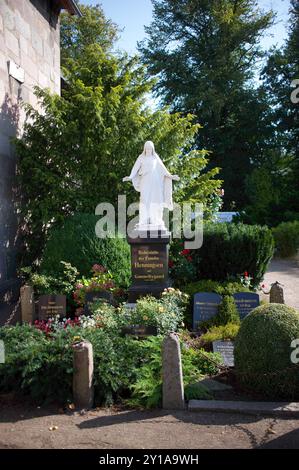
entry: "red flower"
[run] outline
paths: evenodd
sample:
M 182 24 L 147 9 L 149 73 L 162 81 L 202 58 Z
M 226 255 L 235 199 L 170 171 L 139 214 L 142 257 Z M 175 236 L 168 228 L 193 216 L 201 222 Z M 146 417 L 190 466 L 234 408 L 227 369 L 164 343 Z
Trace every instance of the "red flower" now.
M 169 260 L 169 264 L 168 262 L 169 268 L 173 268 L 174 266 L 174 262 L 171 260 Z
M 192 262 L 192 257 L 190 256 L 188 256 L 187 259 L 189 262 Z
M 246 278 L 249 277 L 248 273 L 246 270 L 244 273 L 244 277 Z
M 180 254 L 183 256 L 186 256 L 190 254 L 190 250 L 189 249 L 186 249 L 182 250 Z

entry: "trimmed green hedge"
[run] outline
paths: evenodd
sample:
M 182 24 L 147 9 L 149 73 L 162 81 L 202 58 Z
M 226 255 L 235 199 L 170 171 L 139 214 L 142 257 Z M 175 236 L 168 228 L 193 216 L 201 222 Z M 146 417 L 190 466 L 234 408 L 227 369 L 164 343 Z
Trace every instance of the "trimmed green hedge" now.
M 117 286 L 126 287 L 130 284 L 131 273 L 130 248 L 126 240 L 122 238 L 109 238 L 101 239 L 96 236 L 95 231 L 95 226 L 100 217 L 90 214 L 77 214 L 67 218 L 61 226 L 53 228 L 50 232 L 48 241 L 43 254 L 40 269 L 41 273 L 55 277 L 59 277 L 63 268 L 60 261 L 68 262 L 73 266 L 77 268 L 81 276 L 90 277 L 91 267 L 95 264 L 100 264 L 106 267 L 110 271 Z
M 257 392 L 270 399 L 299 399 L 299 367 L 291 362 L 291 342 L 299 337 L 299 313 L 294 309 L 282 304 L 268 304 L 256 308 L 242 321 L 240 329 L 235 341 L 235 364 L 238 381 L 249 390 Z
M 299 248 L 299 221 L 295 221 L 293 222 L 285 222 L 272 229 L 273 237 L 274 235 L 276 249 L 279 256 L 284 257 L 290 257 L 296 255 L 297 251 Z
M 252 283 L 255 287 L 262 280 L 274 252 L 274 241 L 272 233 L 267 227 L 228 223 L 210 223 L 204 225 L 203 246 L 194 252 L 194 262 L 197 268 L 197 276 L 201 279 L 208 279 L 220 281 L 238 277 L 246 271 L 253 278 Z

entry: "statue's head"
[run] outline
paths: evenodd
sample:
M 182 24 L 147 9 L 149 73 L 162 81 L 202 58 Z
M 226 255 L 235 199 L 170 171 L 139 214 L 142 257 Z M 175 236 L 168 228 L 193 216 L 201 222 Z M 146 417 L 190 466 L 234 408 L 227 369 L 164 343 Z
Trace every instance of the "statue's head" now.
M 144 146 L 144 149 L 143 154 L 147 156 L 150 155 L 155 155 L 155 150 L 154 143 L 151 141 L 147 141 Z

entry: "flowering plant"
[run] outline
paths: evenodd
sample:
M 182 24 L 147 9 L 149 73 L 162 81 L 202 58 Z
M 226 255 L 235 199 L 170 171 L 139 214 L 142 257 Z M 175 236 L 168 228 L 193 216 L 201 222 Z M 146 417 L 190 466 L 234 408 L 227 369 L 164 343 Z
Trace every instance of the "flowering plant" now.
M 75 301 L 78 307 L 82 307 L 85 302 L 86 293 L 92 291 L 109 291 L 113 292 L 115 288 L 115 284 L 112 278 L 111 274 L 106 268 L 98 264 L 94 264 L 91 270 L 93 276 L 88 279 L 84 277 L 78 281 L 76 285 L 76 289 L 73 295 Z M 76 312 L 79 313 L 79 311 Z
M 60 319 L 59 315 L 56 316 L 51 318 L 49 318 L 46 320 L 36 320 L 33 325 L 35 328 L 43 332 L 48 336 L 49 336 L 53 333 L 66 328 L 71 327 L 81 326 L 81 324 L 80 319 L 76 318 L 74 319 L 66 318 Z
M 196 269 L 193 262 L 193 252 L 189 249 L 184 249 L 184 244 L 181 240 L 180 242 L 173 242 L 171 246 L 171 251 L 169 263 L 169 274 L 171 278 L 174 282 L 176 286 L 180 286 L 186 284 L 192 280 L 193 280 L 196 274 Z
M 252 283 L 253 277 L 250 276 L 246 270 L 240 277 L 240 281 L 243 286 L 247 288 L 250 288 Z
M 136 308 L 133 309 L 123 305 L 120 312 L 120 317 L 125 324 L 134 326 L 139 325 L 150 326 L 154 326 L 157 328 L 158 334 L 165 334 L 169 332 L 175 331 L 184 326 L 183 321 L 189 297 L 177 289 L 169 288 L 164 290 L 160 299 L 149 296 L 137 300 Z

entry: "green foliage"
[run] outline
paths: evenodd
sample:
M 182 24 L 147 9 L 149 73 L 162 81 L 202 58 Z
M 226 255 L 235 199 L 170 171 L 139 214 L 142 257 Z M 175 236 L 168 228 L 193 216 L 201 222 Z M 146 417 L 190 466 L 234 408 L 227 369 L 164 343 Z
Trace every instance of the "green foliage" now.
M 208 279 L 204 279 L 202 280 L 196 281 L 186 285 L 182 288 L 183 292 L 187 293 L 191 298 L 195 294 L 201 292 L 214 292 L 220 295 L 232 295 L 239 292 L 249 292 L 250 290 L 246 288 L 239 282 L 224 281 L 220 282 L 221 281 L 215 281 Z
M 78 270 L 69 263 L 60 260 L 60 268 L 61 269 L 57 270 L 58 277 L 56 278 L 50 275 L 40 274 L 33 272 L 31 267 L 22 268 L 21 273 L 27 283 L 29 283 L 34 289 L 35 294 L 38 296 L 46 294 L 64 294 L 69 295 L 73 292 L 75 283 L 77 278 L 79 274 Z
M 128 190 L 122 180 L 141 152 L 144 142 L 151 137 L 170 172 L 180 174 L 181 180 L 175 185 L 177 202 L 185 200 L 202 202 L 208 212 L 210 199 L 220 186 L 220 181 L 213 179 L 219 170 L 207 168 L 207 151 L 193 151 L 194 139 L 199 128 L 192 115 L 169 114 L 167 109 L 153 111 L 145 105 L 145 101 L 152 88 L 152 81 L 147 79 L 144 68 L 138 64 L 138 59 L 120 55 L 113 55 L 102 48 L 98 43 L 84 44 L 84 51 L 74 51 L 64 62 L 63 71 L 67 84 L 61 96 L 50 94 L 48 90 L 36 89 L 36 94 L 43 109 L 43 113 L 26 104 L 27 119 L 22 137 L 16 141 L 16 148 L 19 158 L 18 177 L 22 198 L 19 208 L 23 217 L 23 235 L 27 254 L 30 261 L 38 259 L 48 235 L 49 227 L 63 222 L 68 215 L 76 213 L 93 213 L 99 203 L 108 202 L 117 205 L 119 195 Z M 136 200 L 136 193 L 131 186 L 127 193 L 129 203 Z
M 116 285 L 125 287 L 129 285 L 131 273 L 130 256 L 130 249 L 128 244 L 124 238 L 98 238 L 95 233 L 95 227 L 99 217 L 89 214 L 77 214 L 68 218 L 60 225 L 50 230 L 49 238 L 44 251 L 40 268 L 40 272 L 48 275 L 59 276 L 61 272 L 61 260 L 71 263 L 71 265 L 77 268 L 81 275 L 90 277 L 91 271 L 91 267 L 96 264 L 100 264 L 106 267 L 111 273 L 115 281 Z
M 147 351 L 145 355 L 148 359 L 144 364 L 137 372 L 137 381 L 131 386 L 132 396 L 127 402 L 130 406 L 150 408 L 161 406 L 162 400 L 162 358 L 161 353 L 162 341 L 162 337 L 157 337 L 147 340 L 146 342 L 142 342 L 141 347 Z M 186 397 L 195 393 L 195 387 L 194 383 L 205 375 L 212 375 L 218 372 L 218 366 L 221 362 L 220 357 L 216 354 L 206 352 L 202 350 L 198 350 L 182 345 L 181 351 L 184 385 L 186 393 Z M 198 389 L 197 394 L 203 396 L 205 391 Z M 207 393 L 204 398 L 208 398 Z
M 153 337 L 140 343 L 140 347 L 143 349 L 146 359 L 141 367 L 137 372 L 136 381 L 130 387 L 132 394 L 131 398 L 126 401 L 129 406 L 136 407 L 152 408 L 157 407 L 161 407 L 162 403 L 162 352 L 161 354 L 162 341 L 162 337 Z
M 261 74 L 262 83 L 260 90 L 265 96 L 268 109 L 267 113 L 271 123 L 268 127 L 270 132 L 268 139 L 263 140 L 262 145 L 264 149 L 263 154 L 256 161 L 257 166 L 260 177 L 259 184 L 251 184 L 258 181 L 250 181 L 250 205 L 245 208 L 244 221 L 251 223 L 265 223 L 272 226 L 276 226 L 281 222 L 286 222 L 299 219 L 299 190 L 298 186 L 299 170 L 298 150 L 299 134 L 298 122 L 299 118 L 299 106 L 291 96 L 298 97 L 298 87 L 292 89 L 292 81 L 298 79 L 299 73 L 298 50 L 299 46 L 299 5 L 297 0 L 291 0 L 288 23 L 289 27 L 289 35 L 285 43 L 280 48 L 274 47 L 269 53 L 267 62 Z M 253 193 L 255 186 L 258 190 L 254 198 Z M 266 180 L 262 181 L 263 175 L 267 175 Z
M 30 396 L 35 400 L 40 402 L 56 400 L 65 403 L 72 398 L 72 351 L 70 347 L 70 337 L 67 330 L 62 330 L 54 336 L 50 342 L 43 332 L 33 327 L 24 325 L 19 325 L 15 327 L 6 327 L 0 328 L 0 339 L 4 341 L 5 349 L 5 363 L 0 365 L 0 390 L 5 391 L 18 391 Z
M 95 368 L 94 373 L 95 397 L 97 404 L 110 404 L 128 390 L 129 385 L 134 382 L 135 373 L 143 358 L 143 352 L 139 342 L 118 336 L 114 332 L 110 335 L 102 329 L 92 328 L 83 328 L 76 327 L 57 330 L 48 336 L 34 326 L 20 326 L 14 327 L 6 327 L 0 328 L 0 339 L 4 341 L 6 354 L 6 364 L 0 364 L 0 391 L 7 391 L 15 390 L 28 395 L 38 402 L 53 401 L 64 403 L 72 400 L 72 383 L 73 367 L 72 359 L 73 355 L 72 346 L 74 339 L 83 338 L 90 341 L 93 346 Z
M 239 324 L 240 322 L 240 317 L 233 297 L 231 296 L 226 295 L 223 299 L 220 305 L 219 305 L 217 314 L 213 319 L 215 325 L 218 326 L 223 326 L 228 324 L 229 323 Z
M 205 333 L 200 337 L 200 344 L 205 347 L 210 347 L 213 342 L 220 340 L 222 341 L 229 340 L 233 341 L 238 333 L 240 325 L 236 323 L 227 323 L 226 325 L 214 326 L 212 327 Z
M 255 89 L 253 78 L 258 64 L 265 55 L 260 46 L 260 39 L 274 21 L 274 15 L 272 11 L 265 12 L 259 9 L 256 0 L 188 0 L 154 0 L 154 14 L 152 23 L 146 28 L 147 38 L 138 45 L 144 62 L 153 76 L 158 78 L 154 89 L 165 103 L 173 110 L 185 113 L 191 112 L 203 126 L 203 130 L 198 137 L 197 143 L 211 150 L 211 163 L 221 167 L 221 177 L 224 181 L 225 196 L 224 200 L 227 208 L 232 208 L 235 204 L 239 210 L 246 202 L 245 182 L 246 177 L 253 167 L 252 158 L 260 159 L 266 142 L 272 139 L 268 116 L 269 104 L 263 91 Z
M 169 274 L 175 286 L 180 288 L 187 283 L 194 279 L 196 275 L 196 269 L 193 263 L 192 251 L 188 249 L 184 249 L 184 242 L 179 239 L 173 239 L 170 244 L 169 263 Z
M 209 390 L 205 387 L 199 383 L 195 384 L 191 384 L 186 386 L 185 389 L 185 396 L 186 400 L 202 400 L 206 399 L 209 400 L 213 399 L 213 396 Z
M 123 318 L 123 324 L 153 326 L 157 327 L 158 334 L 168 334 L 166 333 L 177 331 L 182 325 L 188 301 L 188 296 L 175 289 L 169 288 L 163 292 L 161 298 L 159 299 L 149 296 L 137 300 L 136 308 L 133 309 L 123 306 L 119 316 Z
M 93 344 L 95 370 L 94 373 L 95 397 L 96 403 L 100 404 L 109 405 L 127 395 L 130 385 L 135 382 L 137 373 L 141 365 L 145 359 L 144 355 L 145 353 L 140 344 L 142 343 L 129 338 L 123 338 L 117 335 L 113 332 L 107 335 L 107 331 L 90 328 L 84 331 L 84 338 Z
M 299 376 L 298 365 L 291 363 L 291 342 L 299 337 L 299 313 L 294 309 L 282 304 L 268 304 L 255 309 L 243 320 L 238 334 L 235 341 L 235 364 L 237 376 L 240 383 L 248 389 L 261 394 L 266 398 L 275 399 L 299 399 Z
M 85 327 L 71 326 L 64 328 L 55 328 L 48 334 L 33 326 L 25 325 L 13 327 L 0 327 L 0 340 L 4 340 L 6 356 L 6 362 L 0 365 L 0 392 L 17 391 L 27 395 L 39 403 L 52 401 L 64 403 L 72 400 L 73 353 L 72 348 L 73 343 L 83 339 L 90 341 L 93 345 L 94 361 L 94 380 L 96 404 L 109 405 L 118 400 L 126 398 L 131 395 L 130 404 L 148 407 L 158 406 L 161 400 L 161 345 L 163 337 L 159 336 L 140 341 L 120 336 L 114 326 L 109 322 L 99 328 L 89 325 Z M 196 381 L 203 375 L 216 373 L 220 362 L 218 355 L 183 347 L 182 351 L 184 378 L 186 385 Z M 111 320 L 113 316 L 112 311 L 108 312 L 109 306 L 105 306 L 101 313 Z
M 85 48 L 91 44 L 98 44 L 103 50 L 107 51 L 111 50 L 118 37 L 119 29 L 113 22 L 105 17 L 102 7 L 99 5 L 93 6 L 79 5 L 83 17 L 78 17 L 75 15 L 71 15 L 66 12 L 61 12 L 60 23 L 60 31 L 61 61 L 63 66 L 68 58 L 77 59 L 84 54 Z
M 269 262 L 273 256 L 274 246 L 274 241 L 271 231 L 266 227 L 227 223 L 217 223 L 215 224 L 205 224 L 204 229 L 204 239 L 203 246 L 194 252 L 194 262 L 197 268 L 199 278 L 204 278 L 219 281 L 224 281 L 233 278 L 239 278 L 246 271 L 252 278 L 252 286 L 257 286 L 262 279 L 266 271 Z
M 85 303 L 87 293 L 92 291 L 93 292 L 102 292 L 104 291 L 109 292 L 113 292 L 115 289 L 115 285 L 112 274 L 103 266 L 98 264 L 94 264 L 91 270 L 93 276 L 88 278 L 83 277 L 79 279 L 76 285 L 76 288 L 73 294 L 75 301 L 79 307 L 83 307 Z
M 289 257 L 297 254 L 299 247 L 299 221 L 292 222 L 287 222 L 279 224 L 278 226 L 272 229 L 272 232 L 274 237 L 276 250 L 278 255 L 282 257 Z

